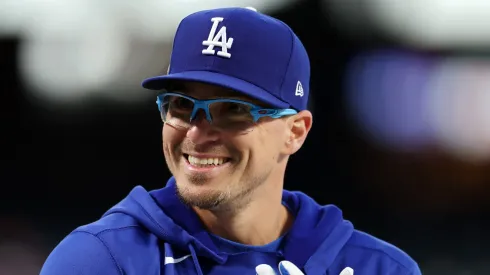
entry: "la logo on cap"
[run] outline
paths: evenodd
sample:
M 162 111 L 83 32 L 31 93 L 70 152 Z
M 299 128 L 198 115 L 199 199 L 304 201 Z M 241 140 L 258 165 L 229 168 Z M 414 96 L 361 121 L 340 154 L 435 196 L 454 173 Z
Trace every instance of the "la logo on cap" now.
M 220 30 L 216 33 L 218 26 L 218 24 L 225 19 L 221 17 L 215 17 L 210 19 L 213 23 L 207 39 L 202 42 L 202 45 L 208 46 L 206 49 L 202 50 L 202 54 L 207 55 L 214 55 L 216 52 L 213 47 L 221 47 L 221 50 L 217 52 L 217 55 L 221 57 L 230 58 L 232 54 L 227 51 L 232 48 L 233 38 L 227 38 L 226 26 L 222 26 Z

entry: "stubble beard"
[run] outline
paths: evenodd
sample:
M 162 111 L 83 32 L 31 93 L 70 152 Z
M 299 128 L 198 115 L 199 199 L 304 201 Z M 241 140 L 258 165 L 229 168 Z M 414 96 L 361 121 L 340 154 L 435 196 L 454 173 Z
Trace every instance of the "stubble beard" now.
M 254 191 L 263 184 L 268 175 L 263 175 L 235 183 L 231 182 L 226 186 L 225 190 L 211 190 L 194 194 L 192 192 L 192 187 L 181 186 L 177 183 L 176 193 L 179 198 L 184 204 L 190 207 L 196 207 L 200 209 L 213 211 L 214 212 L 235 212 L 244 208 L 251 203 Z M 200 185 L 205 184 L 208 180 L 204 175 L 194 175 L 188 178 L 189 184 L 194 185 Z

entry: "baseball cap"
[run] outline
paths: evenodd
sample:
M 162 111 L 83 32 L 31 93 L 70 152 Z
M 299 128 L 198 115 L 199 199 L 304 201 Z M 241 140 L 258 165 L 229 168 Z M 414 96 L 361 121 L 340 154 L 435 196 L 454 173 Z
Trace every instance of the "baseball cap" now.
M 201 11 L 188 15 L 180 22 L 175 35 L 167 74 L 146 79 L 141 83 L 144 88 L 152 90 L 164 90 L 172 81 L 197 81 L 229 88 L 238 92 L 256 99 L 273 107 L 280 108 L 292 108 L 299 111 L 307 109 L 307 104 L 309 92 L 310 68 L 310 62 L 306 51 L 301 41 L 288 25 L 279 20 L 250 8 L 221 8 Z

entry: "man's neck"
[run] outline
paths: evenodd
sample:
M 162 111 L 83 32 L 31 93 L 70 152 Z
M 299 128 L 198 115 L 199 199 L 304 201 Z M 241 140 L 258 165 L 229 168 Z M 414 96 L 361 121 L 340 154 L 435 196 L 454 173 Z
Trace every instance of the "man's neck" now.
M 253 196 L 260 194 L 268 194 L 266 195 L 254 197 L 246 206 L 237 211 L 217 211 L 205 210 L 196 208 L 195 210 L 204 224 L 211 233 L 229 240 L 248 245 L 265 245 L 275 240 L 285 233 L 292 224 L 293 218 L 286 208 L 281 204 L 282 194 L 281 190 L 257 190 Z

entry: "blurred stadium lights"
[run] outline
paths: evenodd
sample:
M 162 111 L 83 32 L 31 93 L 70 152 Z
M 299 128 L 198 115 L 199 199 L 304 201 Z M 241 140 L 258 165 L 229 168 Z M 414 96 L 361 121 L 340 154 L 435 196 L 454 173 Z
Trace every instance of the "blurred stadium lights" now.
M 22 42 L 19 55 L 20 68 L 27 87 L 34 98 L 55 103 L 76 103 L 94 97 L 108 97 L 115 100 L 132 102 L 136 100 L 145 100 L 154 94 L 141 92 L 140 81 L 149 76 L 166 72 L 173 36 L 178 23 L 185 15 L 198 10 L 210 8 L 232 6 L 253 6 L 260 12 L 272 12 L 298 0 L 214 0 L 210 1 L 188 0 L 155 1 L 151 0 L 127 1 L 119 0 L 115 1 L 73 0 L 69 1 L 57 0 L 1 0 L 0 5 L 0 35 L 20 36 Z
M 85 97 L 89 96 L 89 91 L 98 91 L 106 86 L 110 82 L 118 77 L 118 71 L 126 65 L 125 60 L 130 51 L 130 41 L 127 35 L 114 20 L 108 20 L 109 15 L 100 10 L 94 9 L 92 4 L 85 4 L 75 1 L 73 4 L 69 2 L 58 3 L 52 10 L 41 8 L 31 20 L 35 21 L 25 28 L 24 39 L 20 47 L 19 59 L 21 72 L 30 90 L 39 94 L 35 98 L 43 98 L 64 103 L 72 101 L 76 102 Z
M 350 63 L 346 79 L 347 104 L 353 117 L 359 124 L 367 135 L 380 144 L 399 150 L 415 150 L 427 145 L 430 140 L 430 125 L 426 124 L 425 91 L 425 86 L 428 80 L 428 74 L 431 68 L 430 62 L 412 54 L 395 51 L 379 51 L 381 52 L 368 53 L 359 56 Z
M 442 147 L 464 160 L 473 162 L 486 161 L 490 156 L 490 62 L 479 59 L 463 58 L 451 58 L 443 61 L 436 67 L 432 75 L 432 82 L 427 86 L 433 97 L 429 100 L 431 115 L 430 122 L 434 126 L 434 135 Z
M 324 0 L 326 13 L 335 16 L 333 22 L 340 28 L 347 30 L 347 34 L 363 36 L 364 32 L 380 32 L 393 38 L 398 42 L 412 46 L 430 49 L 470 49 L 490 46 L 490 37 L 487 31 L 490 27 L 490 1 L 480 0 L 469 0 L 465 1 L 457 0 L 413 0 L 409 1 L 399 0 L 371 0 L 367 1 L 353 0 L 349 1 L 333 0 Z
M 418 54 L 395 51 L 379 51 L 358 56 L 351 62 L 348 68 L 346 80 L 347 101 L 351 115 L 366 135 L 379 145 L 398 150 L 416 150 L 428 145 L 435 145 L 449 153 L 465 161 L 476 162 L 487 161 L 490 157 L 490 86 L 490 62 L 477 59 L 450 57 L 437 59 Z
M 126 29 L 133 30 L 135 36 L 147 39 L 160 41 L 173 39 L 173 36 L 178 24 L 183 17 L 195 11 L 213 8 L 229 7 L 233 6 L 238 7 L 255 7 L 259 12 L 270 13 L 279 10 L 292 3 L 301 0 L 208 0 L 204 1 L 200 0 L 173 0 L 159 1 L 149 0 L 129 1 L 113 0 L 102 3 L 96 2 L 98 5 L 102 4 L 106 6 L 107 10 L 112 10 L 113 15 L 117 17 L 119 24 L 124 24 Z

